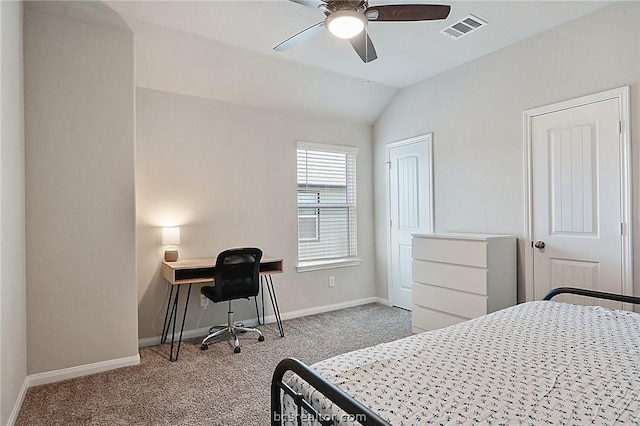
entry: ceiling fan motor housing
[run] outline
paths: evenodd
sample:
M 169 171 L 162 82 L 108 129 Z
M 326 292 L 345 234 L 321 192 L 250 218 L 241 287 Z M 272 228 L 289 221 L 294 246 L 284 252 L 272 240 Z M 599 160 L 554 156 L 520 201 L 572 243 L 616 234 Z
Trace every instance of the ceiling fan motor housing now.
M 336 0 L 332 0 L 334 1 L 329 1 L 324 4 L 319 5 L 318 9 L 324 12 L 327 16 L 333 13 L 340 11 L 353 11 L 359 13 L 363 13 L 368 7 L 367 1 L 354 1 Z

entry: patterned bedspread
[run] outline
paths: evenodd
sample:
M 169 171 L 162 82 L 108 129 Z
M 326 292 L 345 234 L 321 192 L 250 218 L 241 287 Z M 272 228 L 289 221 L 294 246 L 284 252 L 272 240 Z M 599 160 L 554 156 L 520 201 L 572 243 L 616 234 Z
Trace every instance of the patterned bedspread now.
M 341 355 L 312 365 L 319 373 L 371 408 L 394 425 L 459 424 L 518 424 L 535 425 L 548 424 L 583 425 L 640 424 L 640 315 L 631 312 L 553 302 L 529 302 L 447 328 L 419 334 L 396 341 Z M 294 375 L 288 383 L 307 396 L 314 406 L 338 419 L 338 424 L 359 424 Z M 286 396 L 284 403 L 285 413 L 292 412 L 292 401 Z

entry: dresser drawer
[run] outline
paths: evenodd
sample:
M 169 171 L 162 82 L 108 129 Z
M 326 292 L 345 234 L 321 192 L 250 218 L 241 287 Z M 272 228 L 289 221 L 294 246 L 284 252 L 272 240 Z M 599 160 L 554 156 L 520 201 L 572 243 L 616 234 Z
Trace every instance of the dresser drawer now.
M 414 306 L 412 312 L 412 324 L 414 332 L 419 332 L 433 330 L 446 327 L 457 324 L 466 320 L 467 319 L 441 312 L 435 311 L 419 306 Z
M 412 299 L 413 305 L 419 306 L 449 313 L 467 318 L 473 318 L 487 314 L 487 297 L 485 296 L 419 283 L 414 283 L 412 293 Z
M 421 237 L 414 237 L 412 240 L 412 255 L 414 259 L 427 260 L 438 262 L 469 265 L 470 266 L 483 267 L 487 267 L 487 243 L 483 240 L 476 241 L 472 240 L 452 239 Z
M 483 295 L 487 295 L 487 269 L 464 266 L 454 264 L 442 263 L 420 260 L 414 260 L 412 263 L 412 280 L 416 282 L 454 289 Z

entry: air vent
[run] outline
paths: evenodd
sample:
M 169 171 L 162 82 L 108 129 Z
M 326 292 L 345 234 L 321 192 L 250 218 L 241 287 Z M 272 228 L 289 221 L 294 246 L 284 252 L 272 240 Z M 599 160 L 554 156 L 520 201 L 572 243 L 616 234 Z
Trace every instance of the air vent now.
M 478 29 L 483 27 L 487 25 L 486 22 L 472 15 L 469 15 L 461 20 L 439 31 L 441 33 L 449 37 L 454 39 L 458 39 L 471 33 Z

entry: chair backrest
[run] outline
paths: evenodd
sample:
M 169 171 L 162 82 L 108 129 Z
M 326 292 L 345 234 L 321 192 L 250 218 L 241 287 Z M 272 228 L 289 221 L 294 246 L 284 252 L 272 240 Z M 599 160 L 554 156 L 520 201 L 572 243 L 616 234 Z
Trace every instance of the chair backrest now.
M 253 297 L 259 293 L 259 271 L 262 252 L 259 248 L 236 248 L 223 251 L 217 256 L 215 268 L 215 285 L 214 290 L 215 298 L 214 302 Z

